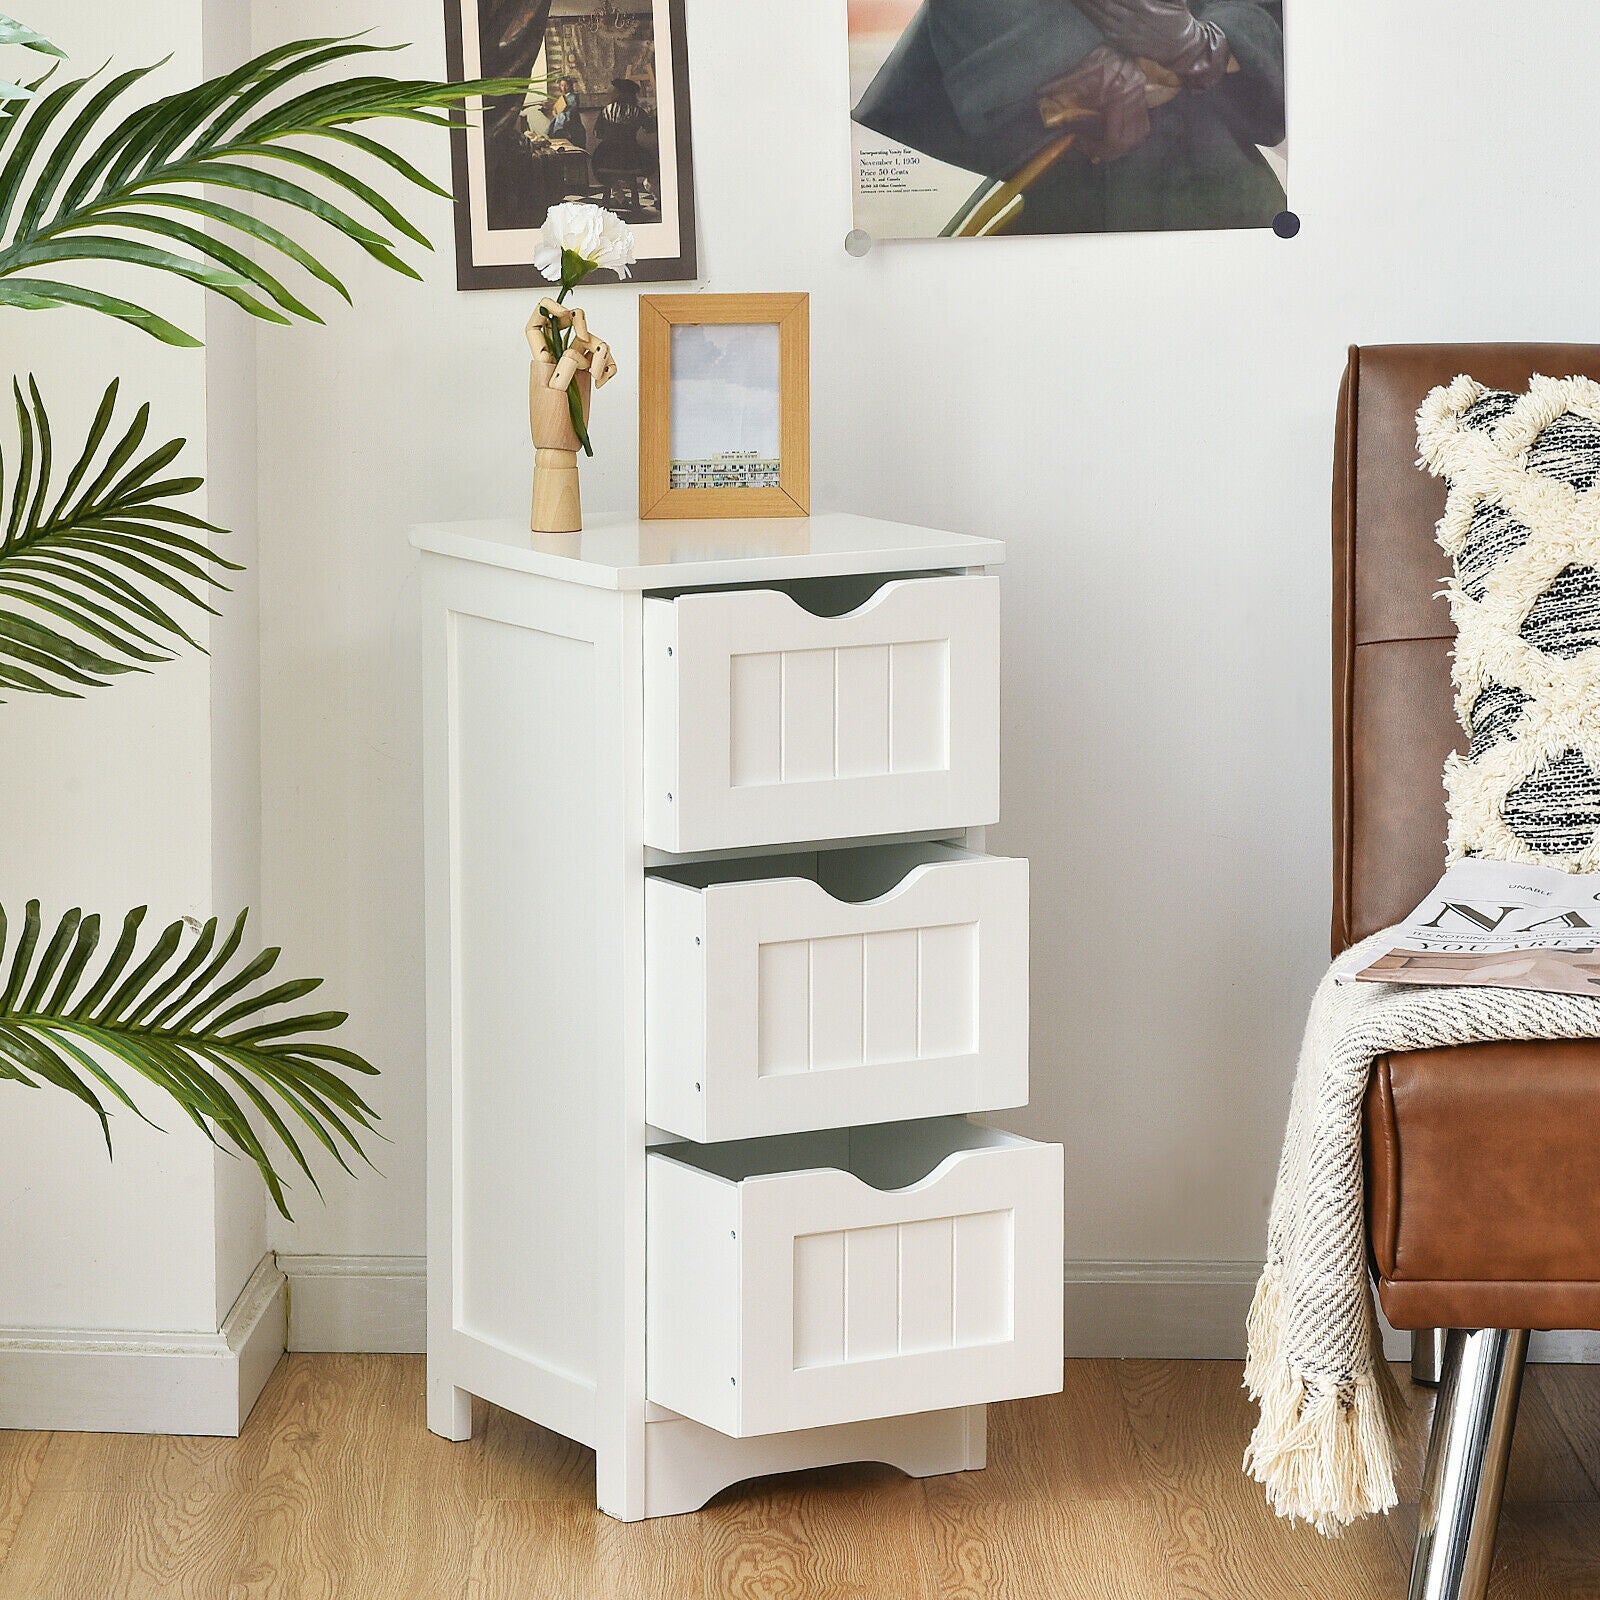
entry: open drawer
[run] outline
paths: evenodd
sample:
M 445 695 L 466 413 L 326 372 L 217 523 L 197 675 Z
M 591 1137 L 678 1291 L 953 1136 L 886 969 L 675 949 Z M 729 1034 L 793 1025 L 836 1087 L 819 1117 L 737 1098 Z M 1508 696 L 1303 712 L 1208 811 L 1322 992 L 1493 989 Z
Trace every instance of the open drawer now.
M 648 878 L 646 889 L 646 1115 L 652 1125 L 703 1142 L 1023 1105 L 1028 1097 L 1028 864 L 937 843 L 864 848 L 671 868 Z
M 765 1434 L 1057 1391 L 1062 1383 L 1062 1150 L 955 1118 L 717 1145 L 659 1147 L 647 1155 L 647 1393 L 651 1400 L 731 1436 Z
M 695 592 L 644 602 L 646 844 L 676 853 L 988 825 L 998 817 L 998 578 L 979 574 L 890 579 L 843 615 L 812 611 L 856 598 L 821 579 L 792 595 L 774 588 Z

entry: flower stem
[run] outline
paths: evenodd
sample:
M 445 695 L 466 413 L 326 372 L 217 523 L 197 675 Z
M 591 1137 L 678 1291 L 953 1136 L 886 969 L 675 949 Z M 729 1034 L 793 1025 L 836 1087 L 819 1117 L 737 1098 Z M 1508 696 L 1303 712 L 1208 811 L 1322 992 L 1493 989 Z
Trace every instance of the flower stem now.
M 553 361 L 559 362 L 560 358 L 564 351 L 563 329 L 547 313 L 542 316 L 544 344 Z
M 575 379 L 567 388 L 569 411 L 575 433 L 586 455 L 592 459 L 594 453 L 584 421 L 582 404 L 577 381 Z

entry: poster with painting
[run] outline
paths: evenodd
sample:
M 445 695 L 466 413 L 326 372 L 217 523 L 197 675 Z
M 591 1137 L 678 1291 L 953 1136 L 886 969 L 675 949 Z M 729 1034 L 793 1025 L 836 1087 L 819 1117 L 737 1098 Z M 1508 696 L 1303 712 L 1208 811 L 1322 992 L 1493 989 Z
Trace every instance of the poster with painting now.
M 855 226 L 878 239 L 1274 227 L 1285 234 L 1298 225 L 1287 211 L 1282 0 L 1007 0 L 847 0 L 852 114 Z
M 458 282 L 463 289 L 532 286 L 543 282 L 532 263 L 539 229 L 551 205 L 569 200 L 598 204 L 618 214 L 634 232 L 639 255 L 631 276 L 646 281 L 692 280 L 696 275 L 696 246 L 684 0 L 445 0 L 449 76 L 526 77 L 534 81 L 526 94 L 468 100 L 466 124 L 452 136 Z

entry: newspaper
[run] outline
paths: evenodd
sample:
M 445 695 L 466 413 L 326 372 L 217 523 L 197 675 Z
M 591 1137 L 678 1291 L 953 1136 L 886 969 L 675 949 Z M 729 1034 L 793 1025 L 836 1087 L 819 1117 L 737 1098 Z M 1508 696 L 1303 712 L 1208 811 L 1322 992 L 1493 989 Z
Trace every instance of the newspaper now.
M 1600 994 L 1600 874 L 1573 874 L 1557 869 L 1471 859 L 1456 863 L 1398 930 L 1399 937 L 1388 952 L 1350 977 L 1374 981 L 1440 985 L 1487 985 L 1554 992 Z

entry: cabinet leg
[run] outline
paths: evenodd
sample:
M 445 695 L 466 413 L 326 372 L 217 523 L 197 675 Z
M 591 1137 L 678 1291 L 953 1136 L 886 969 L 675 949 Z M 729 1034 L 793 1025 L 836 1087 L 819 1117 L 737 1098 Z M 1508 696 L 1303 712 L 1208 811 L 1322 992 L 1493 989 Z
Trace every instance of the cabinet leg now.
M 472 1397 L 470 1393 L 429 1372 L 427 1390 L 427 1425 L 432 1433 L 452 1441 L 465 1441 L 472 1437 Z

